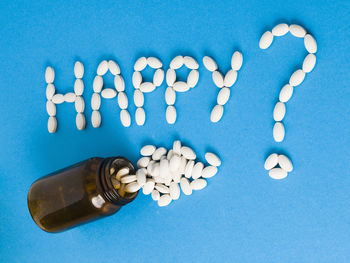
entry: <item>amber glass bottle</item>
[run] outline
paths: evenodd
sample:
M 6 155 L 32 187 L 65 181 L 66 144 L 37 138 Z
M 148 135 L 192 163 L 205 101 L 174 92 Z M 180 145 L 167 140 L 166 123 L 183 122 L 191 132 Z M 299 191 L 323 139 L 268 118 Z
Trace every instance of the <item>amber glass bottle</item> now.
M 37 225 L 44 230 L 48 232 L 59 232 L 78 225 L 84 223 L 115 213 L 124 205 L 134 200 L 138 193 L 128 193 L 123 190 L 124 185 L 119 182 L 117 178 L 118 171 L 123 169 L 129 170 L 129 174 L 135 174 L 135 169 L 131 162 L 122 157 L 100 158 L 95 157 L 55 172 L 39 179 L 31 185 L 28 195 L 28 205 L 31 216 Z

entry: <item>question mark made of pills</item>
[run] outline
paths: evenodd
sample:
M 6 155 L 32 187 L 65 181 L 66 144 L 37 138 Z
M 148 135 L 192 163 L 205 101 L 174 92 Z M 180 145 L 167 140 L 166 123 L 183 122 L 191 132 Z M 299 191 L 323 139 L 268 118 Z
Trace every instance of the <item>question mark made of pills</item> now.
M 291 76 L 289 80 L 289 84 L 286 84 L 281 90 L 279 94 L 279 100 L 276 104 L 273 111 L 273 117 L 275 121 L 275 124 L 273 128 L 273 137 L 276 142 L 283 142 L 285 135 L 285 129 L 282 121 L 285 115 L 286 111 L 285 103 L 289 101 L 292 96 L 294 88 L 302 83 L 306 74 L 311 72 L 315 66 L 316 62 L 316 58 L 315 54 L 317 51 L 317 45 L 316 41 L 312 35 L 307 33 L 305 29 L 302 26 L 294 24 L 290 25 L 283 23 L 276 25 L 271 31 L 267 31 L 260 37 L 259 46 L 261 49 L 265 49 L 269 48 L 273 41 L 274 36 L 281 36 L 285 35 L 289 32 L 294 36 L 298 38 L 304 38 L 304 46 L 309 54 L 305 58 L 302 65 L 302 69 L 296 70 Z M 293 169 L 292 163 L 288 157 L 281 154 L 273 153 L 265 160 L 264 168 L 269 171 L 269 176 L 274 179 L 284 179 Z

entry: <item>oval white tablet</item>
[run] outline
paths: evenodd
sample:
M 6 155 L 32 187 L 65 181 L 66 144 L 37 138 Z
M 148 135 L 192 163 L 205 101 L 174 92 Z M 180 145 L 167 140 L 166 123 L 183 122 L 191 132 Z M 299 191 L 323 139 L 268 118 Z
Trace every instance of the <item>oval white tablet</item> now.
M 272 34 L 275 36 L 282 36 L 288 33 L 289 32 L 289 28 L 288 24 L 284 23 L 283 23 L 276 25 L 272 30 Z
M 134 102 L 136 107 L 142 107 L 144 104 L 144 96 L 142 92 L 140 90 L 136 89 L 134 92 Z
M 260 39 L 259 43 L 259 47 L 262 49 L 267 49 L 272 44 L 273 40 L 273 35 L 270 31 L 266 31 L 262 36 Z
M 284 103 L 288 101 L 289 101 L 289 100 L 292 96 L 294 87 L 288 84 L 286 84 L 281 90 L 279 96 L 279 100 Z
M 274 168 L 269 171 L 269 176 L 273 179 L 278 179 L 276 180 L 282 179 L 286 177 L 288 175 L 286 171 L 280 168 Z
M 273 153 L 269 155 L 265 161 L 264 166 L 264 167 L 266 170 L 270 170 L 275 167 L 278 163 L 278 155 L 275 153 Z
M 217 98 L 217 102 L 219 105 L 223 105 L 226 104 L 229 99 L 230 95 L 230 89 L 226 87 L 223 87 L 218 94 Z
M 123 77 L 120 75 L 116 75 L 114 79 L 114 81 L 115 89 L 119 92 L 121 92 L 125 90 L 125 83 Z
M 237 71 L 232 69 L 228 71 L 225 76 L 224 81 L 224 85 L 225 87 L 229 87 L 233 86 L 237 79 Z
M 168 106 L 166 110 L 166 119 L 169 124 L 174 124 L 176 121 L 177 114 L 176 112 L 176 108 L 173 106 Z
M 306 30 L 301 26 L 299 25 L 293 24 L 289 26 L 289 30 L 292 35 L 299 38 L 303 38 L 306 34 Z
M 100 97 L 99 93 L 93 93 L 93 94 L 91 98 L 91 106 L 93 110 L 99 110 L 101 103 L 101 95 Z
M 312 35 L 308 34 L 306 34 L 304 40 L 304 44 L 306 49 L 309 53 L 313 53 L 312 54 L 317 52 L 317 45 L 316 41 Z
M 74 67 L 74 74 L 77 79 L 81 79 L 83 77 L 84 73 L 84 68 L 83 64 L 79 61 L 76 61 Z
M 110 72 L 114 75 L 116 75 L 120 74 L 120 68 L 118 64 L 114 61 L 113 60 L 109 60 L 108 63 L 108 67 Z
M 53 83 L 54 81 L 55 76 L 55 72 L 53 68 L 48 66 L 46 69 L 45 74 L 45 80 L 47 84 Z
M 217 64 L 214 59 L 208 56 L 204 56 L 203 59 L 203 63 L 206 69 L 212 72 L 217 70 L 218 68 Z
M 145 121 L 145 112 L 143 108 L 137 108 L 135 115 L 135 120 L 138 126 L 140 126 L 144 125 Z
M 102 60 L 104 61 L 101 61 L 97 68 L 97 75 L 100 75 L 101 76 L 107 73 L 108 69 L 108 62 L 106 60 Z
M 95 128 L 96 128 L 100 127 L 101 123 L 101 115 L 99 111 L 97 110 L 93 110 L 91 117 L 92 126 Z
M 175 84 L 176 78 L 176 74 L 175 70 L 170 68 L 170 69 L 167 70 L 166 77 L 166 81 L 168 86 L 173 86 L 174 82 Z
M 141 57 L 135 62 L 134 66 L 134 70 L 137 71 L 142 71 L 147 65 L 147 61 L 146 57 Z
M 282 121 L 284 117 L 286 112 L 286 108 L 284 103 L 282 102 L 277 102 L 274 108 L 273 113 L 273 117 L 276 122 Z
M 170 63 L 170 68 L 175 70 L 176 69 L 180 68 L 180 66 L 181 68 L 184 62 L 184 60 L 183 56 L 179 55 L 179 56 L 174 57 Z
M 302 69 L 305 73 L 309 73 L 310 72 L 314 69 L 316 62 L 316 56 L 313 54 L 308 54 L 305 58 L 303 62 Z
M 278 156 L 278 163 L 282 169 L 286 171 L 287 172 L 291 172 L 293 170 L 293 166 L 291 160 L 286 156 L 282 154 Z
M 235 51 L 232 56 L 231 61 L 231 66 L 232 70 L 238 71 L 239 70 L 240 70 L 243 63 L 243 56 L 241 52 L 237 51 Z
M 222 74 L 218 71 L 214 71 L 212 74 L 212 78 L 214 83 L 217 87 L 222 88 L 224 85 L 224 79 Z
M 47 125 L 49 133 L 55 133 L 57 128 L 57 121 L 55 117 L 54 116 L 50 116 L 48 120 L 48 125 Z
M 118 104 L 121 109 L 127 109 L 128 105 L 128 99 L 125 92 L 119 92 L 118 95 Z
M 199 78 L 199 74 L 198 70 L 192 69 L 187 78 L 187 85 L 191 88 L 195 87 L 197 85 Z
M 219 166 L 221 165 L 221 161 L 219 157 L 215 154 L 210 152 L 208 152 L 205 154 L 205 158 L 208 163 L 213 166 Z
M 222 119 L 223 113 L 223 106 L 221 105 L 216 105 L 213 109 L 211 113 L 211 114 L 210 118 L 211 122 L 215 123 L 219 121 L 220 121 L 221 117 Z
M 300 85 L 303 81 L 305 77 L 305 72 L 304 72 L 300 69 L 298 70 L 297 70 L 293 73 L 291 77 L 290 76 L 289 84 L 294 87 Z
M 131 120 L 129 112 L 126 110 L 121 110 L 120 115 L 121 122 L 124 127 L 129 127 L 131 124 Z
M 199 67 L 198 63 L 194 58 L 189 56 L 185 56 L 183 59 L 183 61 L 186 67 L 190 69 L 198 69 Z
M 147 93 L 154 91 L 156 87 L 152 82 L 143 82 L 142 84 L 141 82 L 140 88 L 139 88 L 142 92 Z
M 157 87 L 161 85 L 164 79 L 164 71 L 161 69 L 157 69 L 154 75 L 153 80 L 153 84 Z
M 285 130 L 284 125 L 280 122 L 276 122 L 273 128 L 273 136 L 275 141 L 278 142 L 282 142 L 285 136 Z
M 166 90 L 165 95 L 166 104 L 169 105 L 174 105 L 176 98 L 176 93 L 172 87 L 168 87 Z

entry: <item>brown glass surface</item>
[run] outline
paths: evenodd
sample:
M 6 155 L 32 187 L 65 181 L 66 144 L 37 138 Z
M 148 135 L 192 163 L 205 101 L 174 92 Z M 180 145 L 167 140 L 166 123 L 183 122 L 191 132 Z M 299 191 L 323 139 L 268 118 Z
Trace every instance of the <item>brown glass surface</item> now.
M 128 196 L 126 200 L 119 196 L 110 198 L 110 194 L 106 196 L 106 187 L 109 193 L 114 192 L 107 187 L 112 187 L 110 180 L 110 174 L 105 175 L 111 164 L 105 165 L 107 159 L 99 158 L 92 158 L 77 164 L 55 172 L 34 182 L 29 191 L 28 196 L 28 206 L 33 219 L 39 227 L 48 232 L 58 232 L 77 225 L 114 213 L 119 210 L 122 205 L 135 197 L 137 193 L 132 196 Z M 124 203 L 117 203 L 119 197 L 124 200 Z M 100 182 L 103 178 L 103 183 Z

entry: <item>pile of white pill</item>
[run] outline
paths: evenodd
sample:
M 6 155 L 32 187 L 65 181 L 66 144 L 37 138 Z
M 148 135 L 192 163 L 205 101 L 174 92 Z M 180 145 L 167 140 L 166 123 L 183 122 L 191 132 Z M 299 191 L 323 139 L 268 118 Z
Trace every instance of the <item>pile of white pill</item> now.
M 214 83 L 220 90 L 217 96 L 217 105 L 212 109 L 210 117 L 211 122 L 218 122 L 222 118 L 224 109 L 223 107 L 228 101 L 230 97 L 230 89 L 235 83 L 237 79 L 237 73 L 240 69 L 243 62 L 243 56 L 239 51 L 235 51 L 231 59 L 231 68 L 224 76 L 218 69 L 217 64 L 214 59 L 208 56 L 203 57 L 203 63 L 206 69 L 212 72 L 212 78 Z
M 135 192 L 142 188 L 142 192 L 146 195 L 151 195 L 153 200 L 158 202 L 158 206 L 166 206 L 170 204 L 172 200 L 179 199 L 181 190 L 186 195 L 191 195 L 194 190 L 200 190 L 206 187 L 207 183 L 206 179 L 214 176 L 219 171 L 217 167 L 221 165 L 221 161 L 217 155 L 209 152 L 205 154 L 205 158 L 209 165 L 205 167 L 202 162 L 196 160 L 196 154 L 190 147 L 182 146 L 179 140 L 173 142 L 173 148 L 168 151 L 166 148 L 162 147 L 157 148 L 153 145 L 147 145 L 141 148 L 140 152 L 142 156 L 137 163 L 138 169 L 135 175 L 129 175 L 121 178 L 121 183 L 127 183 L 125 191 L 130 193 Z
M 128 107 L 128 100 L 127 96 L 125 92 L 125 85 L 124 80 L 121 74 L 119 65 L 113 60 L 103 60 L 97 67 L 96 75 L 93 81 L 93 90 L 94 92 L 91 98 L 91 106 L 93 111 L 91 117 L 92 127 L 96 128 L 100 127 L 101 123 L 101 115 L 99 110 L 101 103 L 101 97 L 107 99 L 112 99 L 118 96 L 117 100 L 119 108 L 121 109 L 120 114 L 120 118 L 121 122 L 124 127 L 129 127 L 131 123 L 130 115 L 127 109 Z M 114 77 L 114 88 L 103 88 L 104 84 L 103 77 L 109 70 Z
M 158 58 L 154 57 L 141 57 L 135 62 L 134 67 L 134 72 L 132 78 L 132 83 L 135 89 L 134 94 L 134 102 L 137 108 L 135 115 L 135 119 L 136 123 L 140 126 L 144 125 L 146 119 L 145 112 L 143 108 L 144 102 L 144 97 L 143 93 L 148 93 L 152 92 L 163 83 L 164 77 L 164 71 L 162 68 L 163 64 Z M 154 73 L 152 82 L 142 82 L 142 78 L 141 71 L 145 69 L 147 65 L 151 68 L 156 69 L 155 73 Z
M 294 169 L 292 163 L 288 157 L 282 154 L 279 155 L 275 153 L 274 153 L 270 155 L 269 155 L 265 162 L 264 167 L 265 169 L 269 171 L 269 176 L 274 179 L 281 179 L 285 178 L 288 174 L 290 172 Z
M 76 118 L 76 125 L 79 130 L 85 129 L 86 124 L 85 115 L 84 117 L 85 104 L 84 100 L 82 96 L 84 89 L 84 84 L 82 80 L 84 73 L 84 67 L 81 62 L 77 61 L 74 66 L 74 72 L 76 79 L 74 85 L 74 93 L 70 92 L 63 94 L 56 93 L 55 87 L 53 83 L 55 76 L 55 70 L 51 67 L 47 67 L 45 73 L 45 79 L 47 84 L 46 91 L 46 99 L 47 97 L 46 109 L 49 116 L 48 123 L 48 132 L 52 133 L 56 132 L 57 127 L 56 112 L 56 105 L 65 102 L 71 103 L 75 103 L 75 108 L 77 113 Z
M 286 108 L 285 103 L 289 101 L 293 93 L 294 87 L 299 86 L 303 81 L 307 73 L 311 72 L 315 66 L 316 62 L 316 58 L 315 54 L 317 51 L 317 45 L 316 41 L 312 35 L 307 33 L 305 29 L 301 26 L 295 24 L 289 25 L 282 23 L 277 25 L 270 31 L 265 32 L 260 39 L 259 44 L 260 49 L 267 49 L 272 43 L 275 36 L 281 36 L 285 35 L 289 32 L 294 36 L 298 38 L 304 38 L 304 45 L 306 49 L 309 54 L 305 58 L 303 62 L 302 68 L 295 71 L 291 76 L 288 83 L 281 90 L 279 96 L 279 100 L 276 104 L 273 111 L 273 117 L 275 121 L 275 124 L 273 128 L 273 137 L 276 142 L 283 142 L 285 135 L 285 129 L 282 120 L 284 119 L 286 112 Z
M 182 92 L 180 93 L 186 92 L 197 85 L 199 78 L 199 71 L 198 73 L 199 64 L 193 57 L 187 56 L 177 55 L 170 63 L 170 67 L 167 71 L 166 76 L 166 82 L 168 86 L 165 93 L 165 100 L 167 105 L 166 114 L 166 121 L 170 124 L 175 124 L 177 117 L 176 107 L 175 109 L 176 92 Z M 191 70 L 187 77 L 187 81 L 181 81 L 177 80 L 176 74 L 176 70 L 184 66 Z

